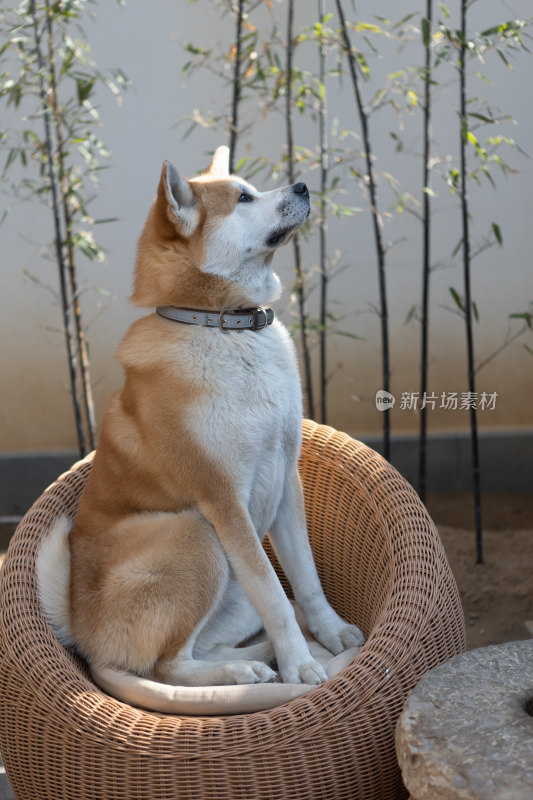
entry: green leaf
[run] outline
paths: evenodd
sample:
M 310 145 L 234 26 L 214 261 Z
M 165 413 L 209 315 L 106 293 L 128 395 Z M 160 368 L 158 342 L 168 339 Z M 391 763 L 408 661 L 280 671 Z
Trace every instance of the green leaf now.
M 358 51 L 357 55 L 357 59 L 364 79 L 368 80 L 370 76 L 370 70 L 368 65 L 362 53 Z
M 514 69 L 512 65 L 508 60 L 502 51 L 498 48 L 496 48 L 496 51 L 504 63 L 507 67 L 508 68 L 512 70 Z
M 92 92 L 95 83 L 95 79 L 78 79 L 76 82 L 78 102 L 81 106 L 84 101 L 88 99 Z
M 492 223 L 492 229 L 496 239 L 499 245 L 502 246 L 503 244 L 503 240 L 500 228 L 498 224 L 494 223 Z
M 72 235 L 71 239 L 73 246 L 81 252 L 91 261 L 103 262 L 105 259 L 104 253 L 95 241 L 91 232 L 89 231 L 80 230 Z
M 489 181 L 494 189 L 496 189 L 496 186 L 495 182 L 490 173 L 486 167 L 482 166 L 480 169 L 481 173 L 485 175 L 485 176 Z
M 395 30 L 401 27 L 416 15 L 416 12 L 412 12 L 401 19 L 395 24 L 393 25 L 393 29 Z
M 404 324 L 408 324 L 415 316 L 418 310 L 418 305 L 414 304 L 416 305 L 411 306 L 411 307 L 408 312 L 404 321 Z
M 456 256 L 460 249 L 463 244 L 463 238 L 461 238 L 454 249 L 452 253 L 452 259 Z
M 17 157 L 20 149 L 15 147 L 10 149 L 9 153 L 4 166 L 4 171 L 8 171 L 7 170 L 14 161 L 15 161 Z
M 429 20 L 425 17 L 423 17 L 421 27 L 423 44 L 425 48 L 429 48 L 430 44 L 430 33 Z
M 486 123 L 487 123 L 491 124 L 495 122 L 494 118 L 491 118 L 479 113 L 471 112 L 469 112 L 468 115 Z
M 465 310 L 463 302 L 460 296 L 456 290 L 452 287 L 449 287 L 449 290 L 452 297 L 457 306 L 463 314 L 464 312 L 465 314 Z
M 248 161 L 248 157 L 244 157 L 240 159 L 240 160 L 234 168 L 234 174 L 238 174 L 240 171 Z
M 364 337 L 362 337 L 346 331 L 336 330 L 332 330 L 331 333 L 337 335 L 342 336 L 356 340 L 364 341 Z
M 472 308 L 474 315 L 475 321 L 478 322 L 479 322 L 479 316 L 477 304 L 476 305 L 475 301 L 472 301 Z
M 514 319 L 521 319 L 525 321 L 529 329 L 533 329 L 533 314 L 529 312 L 524 312 L 522 313 L 517 313 L 509 314 L 509 318 Z

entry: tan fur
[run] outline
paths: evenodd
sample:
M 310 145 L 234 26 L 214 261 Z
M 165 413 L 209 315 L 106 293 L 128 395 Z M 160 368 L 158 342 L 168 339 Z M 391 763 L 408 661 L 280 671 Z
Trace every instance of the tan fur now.
M 247 648 L 247 658 L 233 653 L 235 646 L 255 632 L 263 621 L 272 640 L 283 680 L 319 683 L 326 675 L 311 657 L 292 610 L 260 541 L 269 528 L 285 569 L 314 633 L 333 653 L 351 645 L 360 632 L 345 624 L 328 605 L 318 580 L 306 534 L 304 512 L 296 466 L 300 433 L 301 403 L 294 352 L 283 326 L 262 332 L 233 333 L 195 331 L 152 313 L 132 324 L 116 354 L 125 371 L 125 385 L 108 401 L 91 472 L 70 533 L 70 631 L 77 647 L 94 666 L 105 665 L 170 682 L 250 682 L 272 680 L 274 673 L 264 662 L 271 650 Z M 233 224 L 249 230 L 247 212 L 237 204 L 242 191 L 238 180 L 227 175 L 227 148 L 220 148 L 205 174 L 188 182 L 165 161 L 156 197 L 139 240 L 132 300 L 140 306 L 171 305 L 218 310 L 252 305 L 248 293 L 272 285 L 268 233 L 287 223 L 287 200 L 296 207 L 294 229 L 304 220 L 310 206 L 296 186 L 253 197 L 259 211 L 258 266 L 251 268 L 245 259 L 228 278 L 203 269 L 207 252 L 219 238 L 231 252 Z M 235 454 L 229 462 L 226 450 L 234 448 L 244 416 L 250 461 L 244 485 Z M 261 352 L 283 387 L 263 385 Z M 231 377 L 234 369 L 248 389 L 246 402 Z M 219 370 L 217 380 L 201 371 Z M 265 228 L 261 208 L 270 209 Z M 248 277 L 239 283 L 241 265 Z M 221 623 L 227 638 L 218 638 Z M 210 428 L 210 409 L 217 419 Z M 265 454 L 272 454 L 265 472 Z
M 193 507 L 214 509 L 221 528 L 240 539 L 238 545 L 259 574 L 265 570 L 257 541 L 250 544 L 237 514 L 233 489 L 220 467 L 203 453 L 202 443 L 193 437 L 186 427 L 187 408 L 201 394 L 203 386 L 186 379 L 176 368 L 174 355 L 185 329 L 154 314 L 134 322 L 116 354 L 125 369 L 125 386 L 110 399 L 105 413 L 93 467 L 71 531 L 71 628 L 76 643 L 93 664 L 110 664 L 142 674 L 153 670 L 162 677 L 165 663 L 177 652 L 214 602 L 227 576 L 227 563 L 213 526 L 197 511 L 184 512 Z M 220 308 L 246 304 L 246 298 L 236 295 L 235 287 L 219 277 L 201 273 L 206 219 L 211 227 L 234 209 L 240 191 L 209 172 L 189 183 L 201 207 L 200 224 L 190 238 L 182 235 L 169 210 L 164 166 L 157 194 L 139 241 L 133 297 L 135 304 Z
M 207 173 L 188 182 L 200 205 L 200 223 L 190 238 L 183 236 L 169 209 L 164 177 L 166 161 L 163 168 L 156 200 L 151 209 L 139 241 L 132 301 L 139 306 L 175 305 L 193 308 L 231 308 L 240 303 L 245 306 L 251 304 L 247 299 L 236 295 L 235 287 L 217 276 L 199 272 L 197 268 L 204 263 L 204 243 L 207 231 L 212 232 L 218 221 L 233 211 L 240 191 L 228 183 Z M 190 281 L 193 273 L 195 281 Z

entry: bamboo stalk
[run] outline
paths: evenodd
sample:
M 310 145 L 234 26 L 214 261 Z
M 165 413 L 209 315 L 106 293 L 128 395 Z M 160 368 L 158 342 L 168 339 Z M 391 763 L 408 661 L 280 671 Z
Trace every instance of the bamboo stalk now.
M 72 217 L 67 197 L 68 185 L 65 167 L 65 157 L 63 137 L 59 107 L 55 63 L 55 46 L 52 27 L 53 17 L 48 0 L 46 4 L 46 17 L 48 38 L 50 88 L 50 104 L 54 115 L 59 173 L 61 184 L 62 208 L 66 240 L 68 273 L 70 281 L 70 291 L 76 334 L 78 360 L 81 378 L 83 402 L 85 411 L 87 433 L 89 449 L 94 450 L 96 441 L 96 427 L 87 344 L 83 325 L 81 305 L 79 300 L 77 275 L 74 250 L 72 239 Z
M 470 234 L 468 204 L 468 186 L 466 147 L 468 128 L 466 87 L 466 29 L 468 0 L 461 0 L 461 35 L 459 61 L 460 91 L 460 145 L 461 199 L 463 246 L 464 299 L 468 366 L 468 385 L 471 397 L 475 399 L 475 371 L 472 314 L 471 285 L 471 271 Z M 483 564 L 482 520 L 481 511 L 480 472 L 476 407 L 473 402 L 469 409 L 470 417 L 473 491 L 476 539 L 476 563 Z
M 360 122 L 367 169 L 367 183 L 370 207 L 373 225 L 376 255 L 377 259 L 380 308 L 381 342 L 382 346 L 382 374 L 383 388 L 386 392 L 390 392 L 390 368 L 388 318 L 388 307 L 386 285 L 385 254 L 382 238 L 377 202 L 377 190 L 372 159 L 371 146 L 368 121 L 368 116 L 363 104 L 355 60 L 347 29 L 344 11 L 340 0 L 336 0 L 336 4 L 340 21 L 345 51 L 347 58 Z M 386 459 L 390 459 L 390 408 L 383 412 L 383 454 Z
M 313 420 L 315 415 L 310 353 L 308 338 L 308 323 L 305 296 L 305 277 L 302 264 L 299 235 L 297 233 L 293 238 L 293 244 L 296 279 L 296 291 L 298 302 L 298 307 L 302 356 L 304 371 L 304 379 L 306 407 L 306 415 Z M 288 0 L 287 36 L 287 55 L 286 70 L 287 76 L 286 99 L 286 109 L 285 113 L 286 121 L 288 151 L 287 174 L 288 181 L 291 185 L 295 183 L 294 154 L 293 109 L 292 84 L 293 62 L 294 22 L 294 0 Z
M 232 118 L 230 128 L 230 140 L 229 147 L 230 151 L 229 168 L 230 174 L 233 173 L 235 161 L 235 154 L 239 130 L 238 125 L 239 107 L 241 91 L 241 80 L 240 76 L 241 60 L 242 26 L 245 0 L 239 0 L 238 4 L 236 20 L 235 59 L 233 81 Z
M 421 337 L 421 382 L 420 397 L 425 398 L 427 391 L 428 363 L 429 294 L 430 274 L 430 235 L 431 217 L 429 188 L 430 188 L 431 112 L 431 54 L 432 0 L 426 0 L 426 22 L 427 28 L 425 45 L 425 84 L 423 118 L 424 122 L 423 185 L 423 271 Z M 427 410 L 423 402 L 420 411 L 419 464 L 419 494 L 422 502 L 426 502 L 427 466 Z
M 54 230 L 54 240 L 59 276 L 60 292 L 66 344 L 69 375 L 80 457 L 87 453 L 83 427 L 76 370 L 76 354 L 71 327 L 70 308 L 66 275 L 66 270 L 62 242 L 59 198 L 54 165 L 53 144 L 50 121 L 49 107 L 44 79 L 45 69 L 41 46 L 41 37 L 37 17 L 35 0 L 30 0 L 29 10 L 33 23 L 35 42 L 39 71 L 39 94 L 43 112 L 48 169 L 50 184 Z
M 320 326 L 319 337 L 320 359 L 319 365 L 320 375 L 320 422 L 325 425 L 327 421 L 327 302 L 328 279 L 327 258 L 327 212 L 326 199 L 328 172 L 327 126 L 326 63 L 327 55 L 324 37 L 321 33 L 319 45 L 319 79 L 320 83 L 319 100 L 319 138 L 320 160 L 320 197 L 319 242 L 320 286 Z M 321 22 L 326 16 L 325 0 L 318 0 L 319 18 Z

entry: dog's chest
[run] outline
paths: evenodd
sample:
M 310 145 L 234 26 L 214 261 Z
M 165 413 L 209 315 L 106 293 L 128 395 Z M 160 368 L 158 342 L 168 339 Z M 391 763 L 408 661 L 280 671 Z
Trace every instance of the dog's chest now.
M 276 514 L 288 473 L 293 470 L 299 447 L 302 414 L 300 385 L 293 345 L 285 328 L 276 323 L 266 331 L 228 334 L 206 337 L 190 349 L 184 366 L 201 388 L 187 415 L 187 427 L 202 448 L 230 477 L 241 498 L 246 504 L 258 532 L 265 533 Z

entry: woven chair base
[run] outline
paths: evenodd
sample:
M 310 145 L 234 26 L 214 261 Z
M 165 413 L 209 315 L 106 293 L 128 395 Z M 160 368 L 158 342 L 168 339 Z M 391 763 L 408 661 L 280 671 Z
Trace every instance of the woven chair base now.
M 40 542 L 59 515 L 73 516 L 92 464 L 90 457 L 78 463 L 44 492 L 25 516 L 12 539 L 2 570 L 0 604 L 0 748 L 9 779 L 19 800 L 247 800 L 383 800 L 406 797 L 395 755 L 394 728 L 408 693 L 427 670 L 464 650 L 464 621 L 457 589 L 434 525 L 413 489 L 384 459 L 363 444 L 330 428 L 305 421 L 300 466 L 311 542 L 319 574 L 330 603 L 344 618 L 359 625 L 368 637 L 366 645 L 344 670 L 309 694 L 269 711 L 223 717 L 176 717 L 135 709 L 104 694 L 91 680 L 85 663 L 60 645 L 43 617 L 36 591 L 35 558 Z M 267 550 L 286 587 L 286 582 L 267 543 Z

